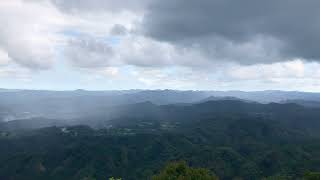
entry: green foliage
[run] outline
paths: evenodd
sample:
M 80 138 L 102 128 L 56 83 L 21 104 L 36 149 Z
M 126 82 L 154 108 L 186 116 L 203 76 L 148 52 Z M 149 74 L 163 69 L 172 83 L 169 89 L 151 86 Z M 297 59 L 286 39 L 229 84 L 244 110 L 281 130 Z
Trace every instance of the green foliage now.
M 192 168 L 188 166 L 187 166 L 186 162 L 183 161 L 179 162 L 169 163 L 159 174 L 152 177 L 152 180 L 218 180 L 218 178 L 214 175 L 210 174 L 210 173 L 207 169 L 199 168 Z
M 109 178 L 109 180 L 123 180 L 120 178 L 116 178 L 113 177 Z
M 262 178 L 262 180 L 288 180 L 297 179 L 292 177 L 293 176 L 281 175 L 273 175 L 275 176 L 271 176 L 266 178 Z
M 305 172 L 304 180 L 320 180 L 320 172 L 307 172 L 306 174 Z

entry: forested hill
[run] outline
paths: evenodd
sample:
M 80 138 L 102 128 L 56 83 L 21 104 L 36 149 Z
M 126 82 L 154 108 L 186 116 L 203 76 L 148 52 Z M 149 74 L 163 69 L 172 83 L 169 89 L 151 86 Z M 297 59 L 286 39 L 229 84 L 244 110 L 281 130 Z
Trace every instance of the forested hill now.
M 109 177 L 121 177 L 125 179 L 148 179 L 155 174 L 168 162 L 182 160 L 187 162 L 190 166 L 207 168 L 221 179 L 244 178 L 242 179 L 281 178 L 293 179 L 302 177 L 307 171 L 320 171 L 320 153 L 319 124 L 320 110 L 313 108 L 309 108 L 294 104 L 262 104 L 237 100 L 222 100 L 180 105 L 156 105 L 150 102 L 119 106 L 112 116 L 104 114 L 73 122 L 83 123 L 91 126 L 71 124 L 53 124 L 54 127 L 25 129 L 10 127 L 2 125 L 0 144 L 0 179 L 17 180 L 27 180 L 46 179 L 50 180 L 63 179 L 77 180 L 82 179 L 105 179 Z M 34 124 L 42 120 L 35 119 Z
M 274 103 L 264 104 L 239 100 L 220 100 L 216 101 L 208 101 L 199 103 L 189 104 L 157 105 L 150 102 L 144 102 L 135 104 L 121 105 L 110 108 L 103 112 L 81 118 L 66 120 L 39 118 L 23 119 L 0 123 L 0 130 L 5 131 L 9 131 L 35 129 L 45 127 L 56 126 L 87 125 L 97 129 L 115 127 L 130 127 L 132 126 L 136 128 L 140 127 L 144 130 L 153 128 L 157 129 L 166 125 L 174 127 L 174 132 L 185 126 L 210 119 L 217 119 L 218 123 L 224 119 L 255 119 L 259 120 L 270 121 L 270 124 L 283 126 L 293 131 L 298 131 L 305 134 L 316 136 L 320 136 L 320 123 L 319 119 L 320 115 L 320 110 L 317 108 L 310 108 L 299 105 L 293 103 L 283 104 Z

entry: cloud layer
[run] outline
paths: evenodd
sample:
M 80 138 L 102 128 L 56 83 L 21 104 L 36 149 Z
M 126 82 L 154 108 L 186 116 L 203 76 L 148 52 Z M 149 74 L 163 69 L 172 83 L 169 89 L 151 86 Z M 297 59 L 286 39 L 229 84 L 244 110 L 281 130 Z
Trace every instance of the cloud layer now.
M 320 12 L 319 10 L 320 2 L 315 0 L 284 0 L 280 1 L 276 0 L 261 1 L 249 0 L 240 1 L 226 0 L 205 0 L 195 1 L 173 0 L 158 0 L 153 3 L 148 10 L 143 21 L 141 30 L 146 35 L 158 40 L 163 41 L 170 42 L 179 46 L 187 47 L 193 49 L 195 46 L 208 53 L 210 57 L 216 55 L 223 59 L 226 53 L 235 55 L 233 59 L 235 61 L 254 64 L 257 63 L 268 63 L 290 59 L 299 58 L 318 61 L 320 58 L 320 53 L 318 50 L 320 23 Z M 262 57 L 253 56 L 248 62 L 243 54 L 254 54 L 257 53 L 262 54 Z M 260 49 L 249 49 L 257 45 Z M 245 48 L 242 46 L 253 46 L 249 48 Z
M 232 0 L 202 0 L 196 1 L 174 0 L 58 0 L 12 0 L 0 2 L 0 77 L 10 79 L 20 79 L 34 81 L 38 75 L 44 72 L 51 75 L 58 73 L 69 73 L 76 77 L 79 72 L 84 79 L 108 79 L 123 84 L 123 88 L 129 86 L 155 88 L 202 89 L 228 88 L 232 89 L 262 86 L 266 88 L 289 87 L 293 89 L 303 86 L 307 89 L 320 89 L 320 85 L 317 80 L 319 74 L 316 69 L 320 60 L 320 52 L 318 48 L 320 40 L 320 10 L 320 2 L 316 0 L 265 0 L 261 1 L 251 0 L 236 1 Z

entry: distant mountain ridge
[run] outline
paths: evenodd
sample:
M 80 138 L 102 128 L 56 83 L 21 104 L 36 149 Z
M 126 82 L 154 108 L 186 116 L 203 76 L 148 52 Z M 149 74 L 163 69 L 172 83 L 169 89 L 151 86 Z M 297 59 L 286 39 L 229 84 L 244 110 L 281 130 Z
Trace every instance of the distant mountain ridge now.
M 199 101 L 199 102 L 196 103 L 201 103 L 209 101 L 225 101 L 223 100 L 238 101 L 249 102 L 253 103 L 254 101 L 247 100 L 238 98 L 236 97 L 229 96 L 221 97 L 211 96 L 209 97 L 204 99 Z
M 148 101 L 158 105 L 163 105 L 174 104 L 187 105 L 195 103 L 199 103 L 212 100 L 239 100 L 247 102 L 251 102 L 268 103 L 273 102 L 282 103 L 284 102 L 298 99 L 304 101 L 320 102 L 320 93 L 315 93 L 288 91 L 258 91 L 254 92 L 234 91 L 187 91 L 165 90 L 128 90 L 92 91 L 83 90 L 67 91 L 56 91 L 34 90 L 20 90 L 0 89 L 0 121 L 4 119 L 15 119 L 13 117 L 18 117 L 21 119 L 29 117 L 43 117 L 51 119 L 71 119 L 85 117 L 91 115 L 99 114 L 111 108 L 122 105 L 139 103 Z M 297 104 L 310 104 L 308 103 L 300 103 L 296 101 Z
M 33 118 L 29 120 L 19 120 L 0 123 L 0 130 L 7 131 L 23 129 L 33 129 L 45 127 L 56 126 L 88 125 L 94 128 L 103 128 L 121 126 L 121 127 L 130 125 L 135 126 L 142 120 L 146 123 L 152 122 L 157 124 L 174 123 L 184 123 L 197 121 L 202 119 L 219 117 L 224 118 L 228 118 L 233 117 L 237 118 L 242 117 L 251 117 L 260 119 L 264 119 L 286 124 L 286 126 L 303 131 L 307 133 L 316 134 L 320 136 L 318 129 L 320 129 L 320 122 L 317 117 L 320 117 L 320 109 L 309 108 L 293 103 L 284 104 L 276 103 L 262 104 L 254 102 L 248 102 L 236 99 L 237 100 L 219 100 L 207 101 L 200 103 L 191 104 L 187 106 L 178 104 L 164 105 L 157 105 L 151 102 L 144 102 L 133 104 L 115 106 L 115 107 L 108 109 L 104 112 L 92 115 L 89 114 L 85 117 L 71 119 L 67 120 L 43 118 Z
M 282 103 L 292 103 L 301 105 L 307 107 L 316 108 L 320 108 L 320 101 L 309 100 L 297 99 L 293 99 L 291 100 L 287 100 L 279 102 Z

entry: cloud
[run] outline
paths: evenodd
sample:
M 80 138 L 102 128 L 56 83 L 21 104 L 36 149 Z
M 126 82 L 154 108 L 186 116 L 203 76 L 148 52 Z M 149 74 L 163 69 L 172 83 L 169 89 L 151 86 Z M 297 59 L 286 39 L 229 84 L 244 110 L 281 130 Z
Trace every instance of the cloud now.
M 151 0 L 129 0 L 131 1 L 123 0 L 71 0 L 51 0 L 54 5 L 55 5 L 61 10 L 68 13 L 102 13 L 107 11 L 111 12 L 116 13 L 123 11 L 133 11 L 138 12 L 142 11 L 145 7 L 150 1 Z
M 306 73 L 308 73 L 309 71 L 308 77 L 313 77 L 314 76 L 310 74 L 310 70 L 306 70 L 306 67 L 311 65 L 309 64 L 302 63 L 304 62 L 300 60 L 296 60 L 294 61 L 290 61 L 278 63 L 270 64 L 259 65 L 243 66 L 236 65 L 228 69 L 227 73 L 232 80 L 260 80 L 258 79 L 266 80 L 270 80 L 280 78 L 291 79 L 295 79 L 306 78 Z
M 10 59 L 14 62 L 22 66 L 32 69 L 47 69 L 55 62 L 55 48 L 61 39 L 58 33 L 64 23 L 64 19 L 62 17 L 50 4 L 43 2 L 40 3 L 31 1 L 27 2 L 19 0 L 13 0 L 11 1 L 1 1 L 0 6 L 0 21 L 1 25 L 0 32 L 0 46 L 3 53 Z
M 22 68 L 12 65 L 8 66 L 2 67 L 0 69 L 0 79 L 11 79 L 9 80 L 14 81 L 16 80 L 20 82 L 30 82 L 32 79 L 32 74 L 28 69 Z
M 203 84 L 206 79 L 206 75 L 201 73 L 193 74 L 191 69 L 185 68 L 146 68 L 135 68 L 135 69 L 132 73 L 133 77 L 143 84 L 145 87 L 155 89 L 166 89 L 164 88 L 171 89 L 193 89 L 197 88 L 197 83 L 201 78 L 201 80 Z
M 164 67 L 177 66 L 199 68 L 205 68 L 209 66 L 214 66 L 215 64 L 209 61 L 207 57 L 203 56 L 203 54 L 197 50 L 191 50 L 183 48 L 178 48 L 170 43 L 158 41 L 150 38 L 131 33 L 131 34 L 120 38 L 118 43 L 113 46 L 114 51 L 117 56 L 117 62 L 122 62 L 122 64 L 148 68 L 149 67 Z
M 11 60 L 8 55 L 7 52 L 1 49 L 0 50 L 0 66 L 3 66 L 9 64 L 9 63 Z
M 254 90 L 263 90 L 270 89 L 289 90 L 312 91 L 320 91 L 320 71 L 319 73 L 320 64 L 316 62 L 309 62 L 298 59 L 297 60 L 281 62 L 270 64 L 241 65 L 238 64 L 230 65 L 219 68 L 219 72 L 213 78 L 218 84 L 220 88 L 239 90 L 239 89 L 251 91 Z
M 114 53 L 112 47 L 108 45 L 109 44 L 100 39 L 89 36 L 87 36 L 81 35 L 83 36 L 79 37 L 70 38 L 63 51 L 65 57 L 68 61 L 72 63 L 73 66 L 81 68 L 99 68 L 109 66 L 114 56 Z
M 116 1 L 112 0 L 13 0 L 0 3 L 0 23 L 5 24 L 0 30 L 0 46 L 3 52 L 2 56 L 22 66 L 32 69 L 49 69 L 57 60 L 56 56 L 62 49 L 65 60 L 77 67 L 88 68 L 106 67 L 112 65 L 129 65 L 145 67 L 185 66 L 194 68 L 215 66 L 219 64 L 235 62 L 245 65 L 272 63 L 300 58 L 306 60 L 318 60 L 320 55 L 317 48 L 320 38 L 318 34 L 320 23 L 317 8 L 318 2 L 313 0 L 300 1 L 296 0 L 290 1 L 278 1 L 274 0 L 259 2 L 252 0 L 245 0 L 240 3 L 229 0 L 205 0 L 197 1 L 169 0 Z M 109 43 L 104 40 L 109 38 L 115 42 Z M 80 33 L 70 35 L 67 31 Z
M 110 31 L 110 34 L 116 36 L 123 36 L 128 34 L 128 29 L 124 26 L 120 24 L 115 24 Z
M 195 1 L 173 0 L 154 0 L 144 17 L 140 30 L 145 35 L 160 41 L 169 42 L 180 47 L 186 47 L 193 51 L 196 48 L 202 50 L 210 57 L 217 57 L 211 59 L 231 60 L 245 64 L 268 63 L 279 61 L 286 61 L 291 59 L 300 58 L 308 60 L 320 60 L 320 51 L 318 50 L 320 39 L 319 31 L 320 29 L 320 12 L 318 8 L 320 6 L 320 2 L 316 0 L 307 0 L 303 1 L 297 0 L 270 0 L 266 1 L 246 0 L 242 1 L 224 0 L 205 0 Z M 260 49 L 255 49 L 256 44 Z M 262 54 L 258 58 L 256 54 Z

